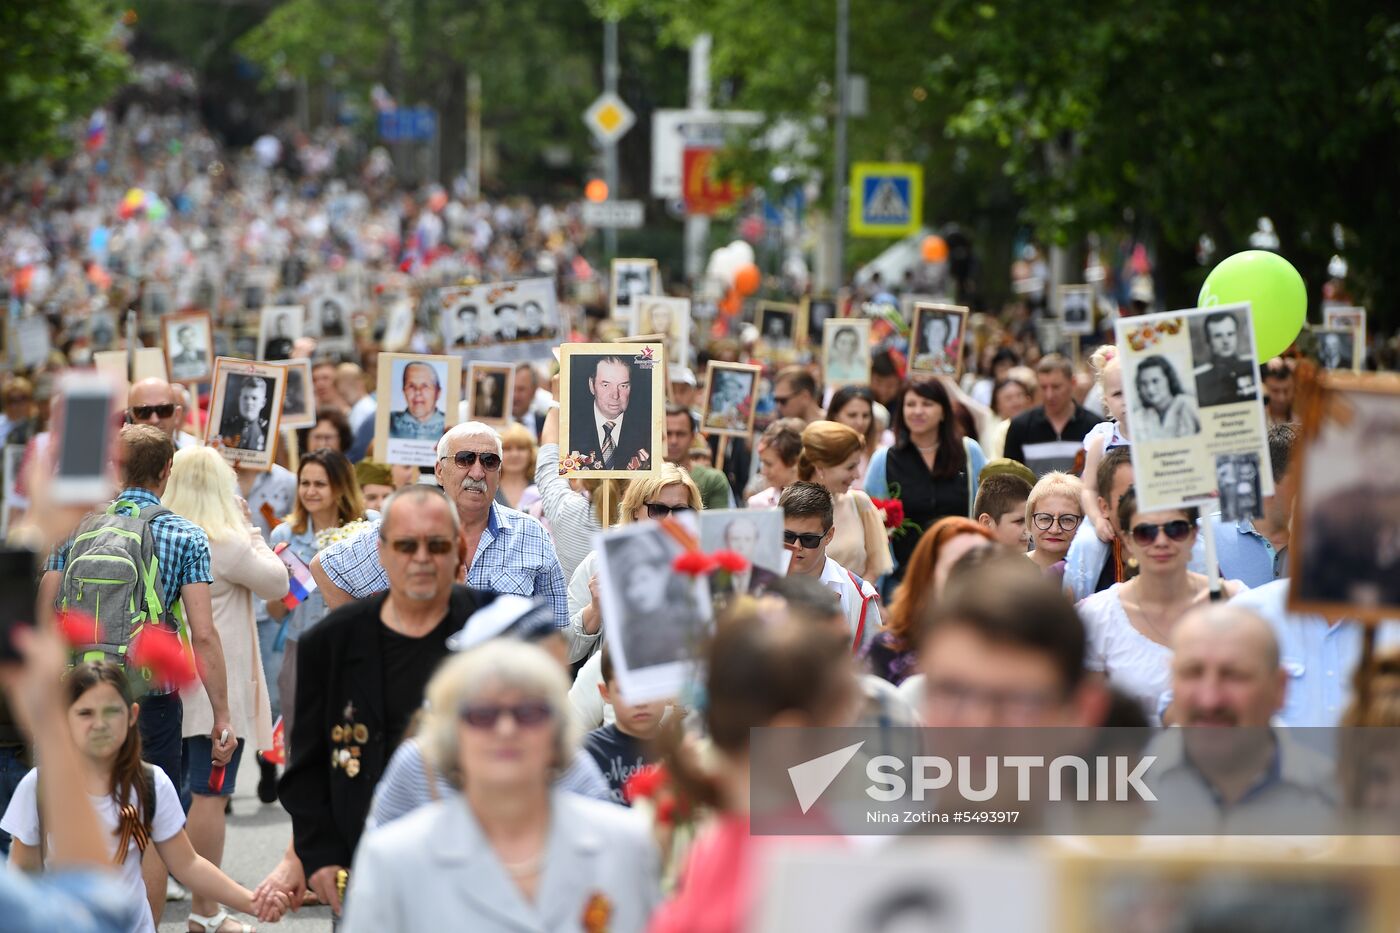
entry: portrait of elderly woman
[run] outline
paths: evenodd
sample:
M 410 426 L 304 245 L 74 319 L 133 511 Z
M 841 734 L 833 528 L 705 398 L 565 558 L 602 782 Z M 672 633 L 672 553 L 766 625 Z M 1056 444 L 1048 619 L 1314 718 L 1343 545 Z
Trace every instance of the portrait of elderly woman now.
M 574 757 L 579 739 L 567 695 L 568 679 L 558 662 L 534 644 L 496 639 L 451 658 L 441 666 L 426 688 L 427 708 L 419 738 L 432 765 L 458 791 L 370 832 L 361 842 L 352 868 L 342 931 L 349 933 L 392 930 L 511 929 L 588 929 L 585 918 L 606 907 L 608 929 L 642 930 L 658 896 L 658 858 L 647 825 L 637 813 L 553 788 L 555 779 Z
M 1165 356 L 1154 354 L 1144 358 L 1137 363 L 1135 377 L 1135 392 L 1131 398 L 1134 403 L 1130 422 L 1135 440 L 1149 441 L 1191 437 L 1200 433 L 1201 427 L 1195 398 L 1184 389 L 1176 367 Z

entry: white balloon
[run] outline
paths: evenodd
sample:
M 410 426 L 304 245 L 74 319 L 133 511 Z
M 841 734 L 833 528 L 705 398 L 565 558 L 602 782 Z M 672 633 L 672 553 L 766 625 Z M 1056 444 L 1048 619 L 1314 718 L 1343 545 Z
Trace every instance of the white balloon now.
M 733 245 L 717 250 L 712 258 L 712 276 L 724 284 L 726 289 L 733 287 L 735 277 L 739 268 L 745 264 L 742 254 L 734 250 Z
M 742 257 L 739 264 L 741 265 L 750 264 L 755 262 L 755 254 L 751 245 L 747 242 L 743 240 L 737 240 L 730 243 L 728 248 L 730 251 Z

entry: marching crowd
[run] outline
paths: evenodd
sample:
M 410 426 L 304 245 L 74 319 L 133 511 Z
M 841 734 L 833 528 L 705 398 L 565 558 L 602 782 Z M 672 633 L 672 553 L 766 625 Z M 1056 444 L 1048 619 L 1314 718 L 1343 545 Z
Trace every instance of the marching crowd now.
M 133 531 L 149 547 L 151 627 L 180 633 L 199 663 L 192 681 L 139 680 L 123 646 L 78 637 L 80 662 L 59 680 L 64 654 L 50 635 L 21 635 L 0 725 L 0 827 L 13 869 L 54 872 L 45 886 L 0 882 L 0 913 L 21 928 L 154 931 L 173 879 L 191 892 L 193 933 L 251 929 L 229 909 L 272 922 L 307 903 L 327 904 L 345 931 L 476 929 L 742 930 L 752 917 L 764 861 L 778 842 L 749 834 L 749 730 L 769 725 L 1395 725 L 1393 693 L 1352 694 L 1363 645 L 1361 626 L 1287 610 L 1291 456 L 1298 443 L 1289 360 L 1263 365 L 1275 492 L 1255 519 L 1138 507 L 1120 367 L 1109 345 L 1082 364 L 1041 348 L 1019 313 L 988 319 L 964 379 L 912 375 L 897 348 L 873 346 L 869 383 L 825 389 L 819 361 L 770 359 L 754 333 L 697 341 L 696 359 L 670 362 L 664 462 L 630 480 L 560 476 L 561 390 L 548 359 L 518 362 L 506 428 L 466 420 L 442 431 L 431 470 L 373 461 L 378 339 L 372 296 L 358 309 L 354 350 L 330 355 L 304 337 L 291 352 L 312 359 L 315 424 L 285 435 L 270 471 L 235 468 L 203 438 L 208 396 L 153 376 L 129 385 L 119 443 L 117 513 L 67 520 L 46 501 L 47 408 L 58 369 L 87 363 L 98 346 L 93 314 L 141 306 L 144 281 L 176 283 L 175 306 L 195 303 L 197 256 L 217 255 L 223 310 L 242 301 L 244 269 L 271 265 L 289 302 L 306 278 L 357 263 L 372 276 L 409 278 L 426 291 L 466 276 L 550 275 L 568 297 L 594 276 L 581 251 L 587 233 L 570 209 L 393 194 L 377 152 L 349 187 L 324 170 L 289 179 L 277 139 L 238 159 L 191 124 L 188 109 L 155 95 L 113 117 L 104 148 L 4 177 L 3 261 L 12 300 L 48 321 L 47 348 L 2 385 L 4 443 L 26 450 L 6 507 L 15 534 L 44 549 L 39 609 L 88 604 L 76 567 L 95 556 L 92 535 Z M 720 593 L 695 695 L 629 704 L 603 634 L 596 536 L 605 529 L 734 506 L 781 510 L 787 575 L 746 567 Z M 257 756 L 258 797 L 291 815 L 284 856 L 250 889 L 221 872 L 227 803 L 247 756 Z M 762 364 L 761 425 L 752 440 L 706 438 L 699 423 L 707 359 Z M 161 216 L 113 217 L 126 189 L 141 184 L 167 209 Z M 1270 768 L 1248 794 L 1280 792 L 1301 779 L 1287 767 Z M 609 325 L 580 306 L 570 330 L 581 341 Z M 1212 803 L 1227 823 L 1248 800 L 1232 790 Z M 308 566 L 310 583 L 290 575 L 282 551 Z M 665 612 L 668 582 L 659 579 L 647 594 Z M 1211 569 L 1201 543 L 1208 523 L 1217 544 Z M 421 326 L 413 344 L 425 351 L 435 335 Z

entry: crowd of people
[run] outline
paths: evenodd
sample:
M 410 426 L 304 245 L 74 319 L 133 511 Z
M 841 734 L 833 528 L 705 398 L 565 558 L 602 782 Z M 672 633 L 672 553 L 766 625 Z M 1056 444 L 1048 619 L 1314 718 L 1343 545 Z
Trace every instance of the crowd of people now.
M 1042 345 L 1025 306 L 978 320 L 962 379 L 911 373 L 907 338 L 874 333 L 868 382 L 827 388 L 812 346 L 772 353 L 754 329 L 694 322 L 691 359 L 668 360 L 663 449 L 648 472 L 629 479 L 560 474 L 562 388 L 550 353 L 517 361 L 501 427 L 453 417 L 432 433 L 433 467 L 375 462 L 378 352 L 386 349 L 380 293 L 419 292 L 410 352 L 443 349 L 431 293 L 463 278 L 552 277 L 573 343 L 620 336 L 583 252 L 588 232 L 574 209 L 396 191 L 379 151 L 345 184 L 331 143 L 264 141 L 247 154 L 225 152 L 195 123 L 178 72 L 147 72 L 148 91 L 111 115 L 102 146 L 0 175 L 0 257 L 13 315 L 44 321 L 42 347 L 12 346 L 0 434 L 19 462 L 4 505 L 13 535 L 42 550 L 39 616 L 83 606 L 106 626 L 90 572 L 95 536 L 136 540 L 146 628 L 177 634 L 199 664 L 184 684 L 154 675 L 117 645 L 56 624 L 80 648 L 60 687 L 61 650 L 52 634 L 21 635 L 0 722 L 0 835 L 15 869 L 55 872 L 51 886 L 0 885 L 16 928 L 155 931 L 176 882 L 189 890 L 191 933 L 250 930 L 230 909 L 270 922 L 309 903 L 326 905 L 350 932 L 436 928 L 737 931 L 752 921 L 763 864 L 780 841 L 749 833 L 749 730 L 772 725 L 1085 726 L 1334 726 L 1393 717 L 1393 686 L 1352 693 L 1365 641 L 1360 625 L 1287 610 L 1292 455 L 1299 442 L 1290 358 L 1261 367 L 1275 492 L 1253 519 L 1139 507 L 1124 393 L 1137 392 L 1156 429 L 1198 415 L 1172 403 L 1170 368 L 1126 386 L 1112 345 L 1075 359 Z M 168 285 L 173 307 L 210 310 L 228 355 L 249 355 L 245 310 L 302 301 L 312 280 L 354 272 L 372 284 L 348 313 L 351 344 L 291 340 L 287 356 L 311 359 L 311 424 L 282 435 L 270 470 L 234 466 L 206 437 L 210 387 L 129 373 L 115 459 L 119 480 L 111 511 L 54 508 L 46 489 L 55 446 L 47 423 L 58 372 L 105 351 L 160 345 L 149 297 Z M 689 694 L 630 702 L 601 612 L 599 533 L 729 508 L 780 510 L 786 574 L 746 565 L 715 592 L 713 631 L 696 650 L 702 682 Z M 257 757 L 258 797 L 291 817 L 283 858 L 251 889 L 222 873 L 227 804 L 248 755 Z M 705 436 L 701 421 L 709 360 L 759 365 L 758 422 L 751 438 Z M 677 571 L 638 559 L 637 582 L 621 585 L 640 625 L 674 606 Z M 879 285 L 857 287 L 846 316 L 884 302 Z M 1204 796 L 1224 827 L 1247 797 Z M 1298 779 L 1274 766 L 1247 793 L 1256 796 Z M 131 188 L 144 191 L 141 215 L 122 210 Z M 287 174 L 284 151 L 301 153 L 307 170 Z M 647 799 L 664 774 L 667 800 Z

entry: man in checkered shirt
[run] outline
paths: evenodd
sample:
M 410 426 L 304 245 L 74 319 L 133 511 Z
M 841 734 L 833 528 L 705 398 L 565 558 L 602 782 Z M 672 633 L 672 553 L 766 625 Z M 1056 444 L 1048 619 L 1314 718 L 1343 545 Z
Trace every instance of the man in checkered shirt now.
M 203 683 L 212 707 L 214 723 L 211 735 L 215 763 L 228 764 L 238 741 L 230 722 L 225 665 L 221 642 L 213 623 L 210 590 L 212 578 L 208 538 L 203 530 L 183 517 L 169 512 L 150 518 L 149 525 L 159 566 L 158 581 L 162 606 L 181 603 Z M 115 501 L 127 500 L 143 509 L 159 505 L 171 471 L 176 446 L 170 436 L 158 427 L 150 424 L 128 424 L 122 428 L 120 465 L 123 488 Z M 153 684 L 150 693 L 142 698 L 139 719 L 144 760 L 163 769 L 178 788 L 181 778 L 183 705 L 178 690 L 164 684 Z M 40 591 L 40 601 L 56 602 L 72 541 L 50 553 Z
M 500 435 L 492 428 L 476 421 L 453 426 L 438 442 L 437 480 L 457 506 L 466 539 L 466 583 L 479 589 L 546 600 L 551 605 L 558 628 L 568 629 L 567 584 L 553 544 L 537 519 L 494 502 L 500 478 L 502 446 Z M 329 609 L 388 589 L 388 577 L 377 556 L 379 526 L 376 522 L 370 529 L 335 543 L 320 552 L 310 566 Z

